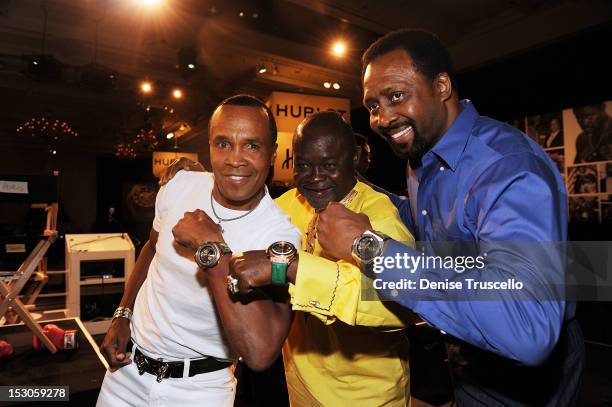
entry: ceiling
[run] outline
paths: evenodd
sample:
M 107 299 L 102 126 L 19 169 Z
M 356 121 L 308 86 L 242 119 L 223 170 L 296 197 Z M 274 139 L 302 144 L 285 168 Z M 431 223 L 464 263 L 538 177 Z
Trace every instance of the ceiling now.
M 44 115 L 64 120 L 80 134 L 66 141 L 64 147 L 76 150 L 112 153 L 116 143 L 132 136 L 145 122 L 153 126 L 167 143 L 162 135 L 184 123 L 192 128 L 178 140 L 182 145 L 205 133 L 207 119 L 215 105 L 223 98 L 241 91 L 265 98 L 274 90 L 346 97 L 356 106 L 360 101 L 359 58 L 364 49 L 379 36 L 393 29 L 404 27 L 424 28 L 437 33 L 450 49 L 458 71 L 467 71 L 527 49 L 532 49 L 578 32 L 609 23 L 612 18 L 612 2 L 604 0 L 564 1 L 530 0 L 474 0 L 459 2 L 453 0 L 405 1 L 395 0 L 163 0 L 157 10 L 144 7 L 139 0 L 0 0 L 0 147 L 36 148 L 36 138 L 19 137 L 14 130 L 31 117 Z M 46 78 L 31 70 L 31 55 L 52 55 L 55 75 Z M 329 51 L 330 41 L 342 37 L 349 44 L 347 57 L 335 58 Z M 151 80 L 155 89 L 154 95 L 144 96 L 137 89 L 143 79 Z M 169 95 L 175 85 L 184 90 L 185 97 L 178 102 Z M 196 56 L 196 67 L 191 71 L 184 66 L 191 52 Z M 326 89 L 321 85 L 327 81 L 340 83 L 340 90 Z M 257 73 L 264 66 L 267 73 Z

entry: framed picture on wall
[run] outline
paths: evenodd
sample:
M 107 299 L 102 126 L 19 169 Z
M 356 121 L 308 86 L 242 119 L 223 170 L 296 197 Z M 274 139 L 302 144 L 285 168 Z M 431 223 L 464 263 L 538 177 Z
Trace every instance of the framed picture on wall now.
M 594 162 L 607 161 L 612 161 L 612 102 L 611 101 L 568 109 L 563 110 L 563 118 L 566 153 L 566 165 Z

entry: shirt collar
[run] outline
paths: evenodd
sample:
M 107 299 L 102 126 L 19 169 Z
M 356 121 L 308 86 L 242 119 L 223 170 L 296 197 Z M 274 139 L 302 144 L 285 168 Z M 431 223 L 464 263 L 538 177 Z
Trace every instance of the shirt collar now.
M 440 160 L 444 161 L 449 168 L 455 171 L 458 162 L 470 136 L 474 124 L 479 116 L 478 112 L 470 101 L 466 99 L 461 101 L 462 110 L 450 127 L 431 150 Z

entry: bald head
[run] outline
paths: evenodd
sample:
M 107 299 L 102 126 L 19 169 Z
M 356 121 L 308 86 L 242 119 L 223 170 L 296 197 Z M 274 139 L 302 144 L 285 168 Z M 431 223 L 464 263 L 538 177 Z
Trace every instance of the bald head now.
M 300 123 L 297 128 L 294 136 L 293 143 L 301 143 L 303 139 L 311 143 L 313 139 L 326 138 L 330 138 L 334 143 L 339 143 L 347 152 L 351 152 L 355 151 L 356 145 L 352 128 L 343 118 L 338 112 L 331 111 L 317 113 L 309 116 Z

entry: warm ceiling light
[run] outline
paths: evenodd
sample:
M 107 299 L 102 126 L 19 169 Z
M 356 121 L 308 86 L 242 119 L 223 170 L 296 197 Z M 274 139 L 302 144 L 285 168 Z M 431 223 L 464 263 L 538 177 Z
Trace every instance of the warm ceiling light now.
M 174 138 L 174 134 L 173 132 L 169 132 L 166 136 L 167 139 L 171 139 Z
M 324 81 L 323 86 L 328 89 L 331 87 L 331 83 L 329 82 L 325 82 Z
M 195 69 L 195 64 L 191 63 L 189 63 L 188 66 L 189 69 Z
M 333 83 L 332 87 L 336 90 L 339 90 L 340 88 L 340 84 L 338 83 Z
M 151 92 L 153 88 L 151 83 L 147 81 L 141 83 L 141 88 L 142 92 L 146 93 L 150 93 Z
M 259 74 L 263 74 L 267 72 L 267 68 L 264 66 L 262 66 L 258 68 L 258 72 Z
M 177 99 L 179 99 L 183 97 L 183 91 L 182 93 L 181 89 L 174 89 L 173 93 L 173 97 Z
M 336 56 L 341 57 L 345 55 L 346 51 L 346 44 L 342 41 L 337 41 L 333 44 L 332 49 L 332 51 Z

